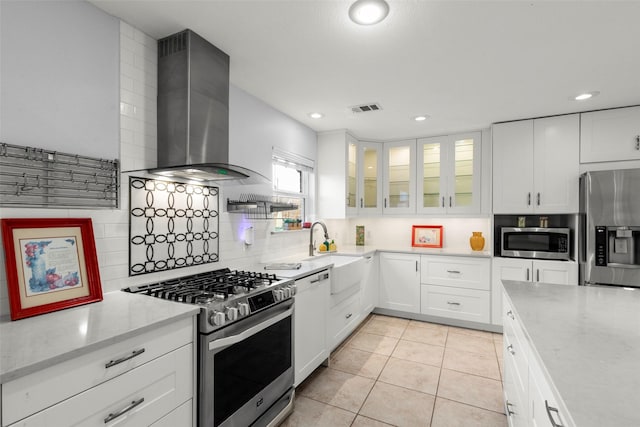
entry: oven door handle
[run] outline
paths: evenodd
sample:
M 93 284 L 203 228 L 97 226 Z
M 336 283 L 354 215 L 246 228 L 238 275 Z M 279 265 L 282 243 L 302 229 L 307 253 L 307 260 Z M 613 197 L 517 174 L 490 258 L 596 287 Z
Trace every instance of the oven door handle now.
M 214 340 L 209 342 L 208 347 L 210 351 L 224 348 L 242 341 L 255 334 L 292 315 L 294 310 L 290 308 L 285 311 L 260 323 L 245 330 L 238 334 Z

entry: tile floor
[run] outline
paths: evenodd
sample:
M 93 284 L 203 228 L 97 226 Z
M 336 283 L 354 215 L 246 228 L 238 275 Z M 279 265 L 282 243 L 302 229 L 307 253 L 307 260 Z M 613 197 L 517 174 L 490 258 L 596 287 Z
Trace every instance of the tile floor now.
M 501 374 L 502 370 L 502 335 L 486 332 L 372 314 L 331 356 L 329 367 L 320 367 L 296 389 L 295 410 L 281 426 L 320 427 L 412 426 L 455 427 L 502 427 L 508 425 L 503 409 Z

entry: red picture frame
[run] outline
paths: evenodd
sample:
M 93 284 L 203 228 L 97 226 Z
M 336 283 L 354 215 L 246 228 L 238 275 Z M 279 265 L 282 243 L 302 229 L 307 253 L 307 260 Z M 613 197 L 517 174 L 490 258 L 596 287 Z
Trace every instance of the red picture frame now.
M 102 300 L 102 290 L 91 218 L 6 218 L 1 221 L 11 319 L 15 320 L 38 315 Z
M 443 226 L 437 225 L 438 226 L 428 225 L 414 225 L 412 228 L 412 247 L 437 248 L 442 248 L 443 244 Z

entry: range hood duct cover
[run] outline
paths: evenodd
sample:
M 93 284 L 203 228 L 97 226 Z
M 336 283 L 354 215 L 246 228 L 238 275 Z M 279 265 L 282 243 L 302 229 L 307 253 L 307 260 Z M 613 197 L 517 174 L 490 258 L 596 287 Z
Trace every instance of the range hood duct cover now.
M 244 183 L 270 182 L 267 178 L 256 172 L 229 163 L 229 56 L 189 29 L 158 40 L 157 168 L 148 171 L 153 174 L 205 181 L 240 180 Z

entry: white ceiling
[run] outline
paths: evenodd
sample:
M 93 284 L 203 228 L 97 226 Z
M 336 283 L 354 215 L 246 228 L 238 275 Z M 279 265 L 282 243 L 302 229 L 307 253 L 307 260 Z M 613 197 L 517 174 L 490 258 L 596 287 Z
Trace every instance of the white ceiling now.
M 385 140 L 487 128 L 492 122 L 640 104 L 640 1 L 465 1 L 389 0 L 390 13 L 386 20 L 375 26 L 360 26 L 349 21 L 347 12 L 351 2 L 343 0 L 228 1 L 91 0 L 93 4 L 135 26 L 154 38 L 161 38 L 189 27 L 231 56 L 231 82 L 288 115 L 318 131 L 348 128 L 359 138 Z M 371 102 L 379 102 L 384 110 L 371 113 L 353 114 L 348 106 Z M 600 91 L 600 95 L 588 101 L 572 101 L 569 97 L 584 91 Z M 312 120 L 307 114 L 316 110 L 326 115 L 322 120 Z M 425 113 L 431 117 L 423 122 L 413 122 L 410 117 Z

